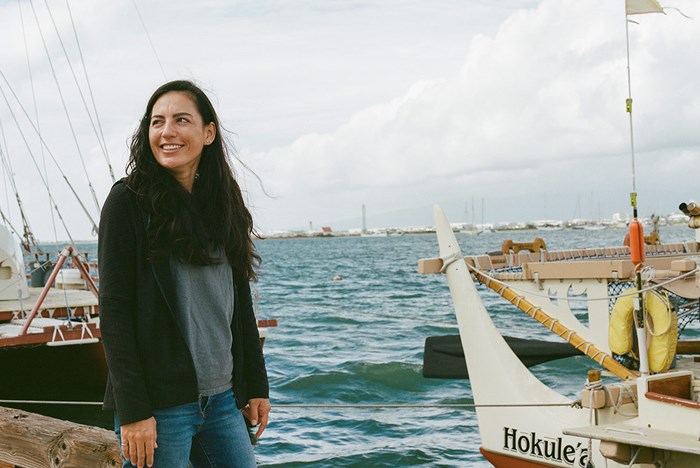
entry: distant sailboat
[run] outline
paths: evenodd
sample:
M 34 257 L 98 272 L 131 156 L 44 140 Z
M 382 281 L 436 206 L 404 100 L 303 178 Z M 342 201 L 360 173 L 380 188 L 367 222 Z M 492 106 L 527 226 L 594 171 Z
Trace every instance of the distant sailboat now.
M 472 195 L 471 204 L 471 223 L 467 223 L 468 217 L 468 210 L 465 202 L 465 224 L 461 232 L 471 235 L 476 235 L 480 233 L 478 229 L 475 224 L 474 216 L 475 212 L 474 205 L 474 199 Z

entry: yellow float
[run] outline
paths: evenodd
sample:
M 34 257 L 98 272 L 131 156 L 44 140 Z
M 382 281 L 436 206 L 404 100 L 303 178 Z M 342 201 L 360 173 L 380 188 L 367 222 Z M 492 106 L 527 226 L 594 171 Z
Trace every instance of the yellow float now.
M 661 372 L 669 369 L 676 353 L 678 326 L 676 313 L 671 305 L 666 293 L 662 293 L 652 290 L 644 293 L 645 325 L 647 332 L 649 371 L 656 373 Z M 632 351 L 634 343 L 634 300 L 636 296 L 634 287 L 624 291 L 622 297 L 618 298 L 612 310 L 609 326 L 609 344 L 611 351 L 619 355 L 624 355 Z

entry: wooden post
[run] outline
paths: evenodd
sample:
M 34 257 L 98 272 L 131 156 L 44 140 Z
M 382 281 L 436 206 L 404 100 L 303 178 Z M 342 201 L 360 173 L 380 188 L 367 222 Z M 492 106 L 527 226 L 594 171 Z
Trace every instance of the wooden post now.
M 67 468 L 90 467 L 120 467 L 122 462 L 116 437 L 113 432 L 105 429 L 77 424 L 15 409 L 0 407 L 0 468 L 19 466 L 23 468 L 37 468 L 56 467 Z

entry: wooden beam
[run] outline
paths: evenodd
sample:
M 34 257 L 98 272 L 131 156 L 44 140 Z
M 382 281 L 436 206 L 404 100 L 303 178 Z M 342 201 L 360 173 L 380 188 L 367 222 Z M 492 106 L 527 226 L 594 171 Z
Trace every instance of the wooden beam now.
M 17 465 L 26 468 L 44 468 L 50 466 L 59 466 L 63 468 L 94 467 L 118 467 L 122 465 L 117 439 L 113 432 L 101 428 L 86 426 L 19 410 L 0 407 L 0 467 Z
M 690 400 L 692 397 L 692 377 L 689 373 L 684 375 L 667 377 L 668 378 L 650 379 L 648 382 L 648 393 L 652 393 Z
M 59 327 L 63 337 L 54 338 L 54 327 L 44 327 L 42 332 L 38 333 L 29 333 L 25 335 L 5 337 L 0 340 L 0 349 L 7 347 L 41 344 L 55 342 L 59 343 L 70 340 L 76 340 L 94 338 L 101 339 L 101 331 L 94 322 L 86 324 L 92 333 L 92 337 L 80 327 L 82 326 L 75 327 L 71 329 L 63 325 Z
M 646 392 L 645 397 L 649 399 L 663 402 L 685 407 L 696 409 L 700 409 L 700 402 L 688 399 L 665 395 L 653 392 Z
M 677 345 L 676 354 L 686 354 L 693 355 L 700 354 L 700 340 L 683 340 L 678 341 Z

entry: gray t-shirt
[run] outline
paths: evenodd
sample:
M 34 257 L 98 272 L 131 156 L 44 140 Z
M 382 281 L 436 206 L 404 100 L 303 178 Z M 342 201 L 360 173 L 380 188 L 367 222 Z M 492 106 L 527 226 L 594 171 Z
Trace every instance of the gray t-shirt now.
M 220 254 L 221 262 L 214 265 L 205 266 L 191 265 L 182 263 L 173 256 L 169 258 L 177 293 L 177 319 L 193 359 L 197 377 L 199 394 L 203 396 L 215 395 L 231 388 L 233 366 L 231 325 L 233 316 L 234 289 L 231 268 L 224 255 Z

